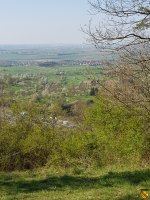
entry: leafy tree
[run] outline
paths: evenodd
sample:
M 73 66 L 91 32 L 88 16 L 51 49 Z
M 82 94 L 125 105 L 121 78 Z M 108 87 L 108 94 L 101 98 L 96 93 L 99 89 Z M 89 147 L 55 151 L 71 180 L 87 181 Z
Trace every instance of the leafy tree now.
M 92 96 L 96 96 L 97 92 L 98 94 L 98 89 L 94 87 L 92 87 L 90 91 L 90 95 Z
M 102 88 L 103 94 L 108 98 L 115 101 L 118 107 L 125 106 L 132 116 L 143 119 L 142 123 L 143 123 L 145 131 L 144 133 L 145 141 L 147 141 L 147 152 L 146 157 L 149 157 L 150 147 L 149 143 L 150 139 L 149 135 L 150 131 L 149 127 L 150 115 L 150 44 L 150 0 L 97 0 L 93 1 L 89 1 L 91 8 L 91 13 L 97 16 L 100 16 L 99 24 L 96 27 L 92 25 L 92 20 L 89 24 L 83 31 L 88 35 L 88 39 L 99 51 L 110 52 L 114 52 L 116 57 L 115 63 L 110 63 L 109 68 L 106 69 L 107 79 L 111 79 L 111 81 L 100 81 L 99 83 Z M 126 115 L 125 115 L 123 123 L 128 120 Z M 138 134 L 138 132 L 135 132 L 135 138 Z M 126 124 L 130 125 L 129 120 Z M 104 23 L 102 19 L 106 19 Z
M 87 135 L 88 140 L 87 147 L 90 154 L 91 152 L 91 156 L 96 156 L 95 159 L 104 165 L 108 164 L 132 162 L 141 162 L 144 152 L 147 152 L 147 148 L 148 146 L 146 136 L 145 123 L 144 119 L 130 111 L 124 106 L 120 103 L 100 97 L 97 97 L 93 106 L 88 109 L 86 113 L 86 119 L 85 121 L 88 127 L 89 131 Z
M 112 75 L 109 79 L 113 77 L 113 85 L 114 85 L 113 89 L 108 87 L 105 83 L 99 82 L 102 87 L 109 95 L 125 105 L 130 109 L 136 107 L 141 112 L 137 114 L 142 116 L 144 111 L 146 113 L 147 121 L 149 120 L 150 112 L 150 55 L 149 51 L 150 39 L 150 0 L 97 0 L 95 1 L 90 1 L 91 9 L 92 14 L 99 15 L 101 18 L 98 25 L 96 28 L 92 26 L 92 22 L 83 30 L 88 36 L 89 41 L 97 47 L 99 51 L 109 51 L 117 53 L 117 59 L 114 66 L 111 62 L 110 67 L 108 73 L 110 70 Z M 103 17 L 106 20 L 103 23 Z

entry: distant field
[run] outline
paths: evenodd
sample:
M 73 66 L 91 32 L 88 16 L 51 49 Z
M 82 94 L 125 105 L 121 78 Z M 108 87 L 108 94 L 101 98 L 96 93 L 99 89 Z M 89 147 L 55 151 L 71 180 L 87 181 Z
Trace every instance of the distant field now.
M 7 74 L 15 76 L 15 75 L 20 74 L 31 74 L 39 76 L 46 76 L 49 80 L 50 81 L 60 81 L 61 72 L 63 73 L 66 78 L 66 80 L 69 85 L 72 84 L 78 84 L 82 81 L 89 79 L 99 79 L 101 76 L 100 71 L 101 73 L 101 67 L 93 67 L 83 66 L 77 65 L 79 66 L 75 66 L 51 67 L 40 67 L 38 66 L 22 67 L 16 66 L 18 67 L 0 67 L 0 72 L 1 76 L 3 74 L 7 75 Z
M 3 45 L 5 46 L 0 46 L 0 61 L 14 61 L 23 60 L 27 61 L 40 60 L 51 60 L 55 61 L 70 60 L 102 60 L 106 59 L 106 54 L 101 54 L 94 48 L 88 45 L 39 45 L 33 45 L 35 46 L 29 45 L 13 45 L 11 46 L 7 45 Z M 112 56 L 107 56 L 108 59 Z
M 98 67 L 91 66 L 91 67 L 79 65 L 77 66 L 64 66 L 46 67 L 32 66 L 28 67 L 24 66 L 10 67 L 0 67 L 0 77 L 6 76 L 8 80 L 6 81 L 10 85 L 6 84 L 5 89 L 6 93 L 8 90 L 15 98 L 20 99 L 31 99 L 33 94 L 37 93 L 40 94 L 44 91 L 46 87 L 52 88 L 47 93 L 47 95 L 42 97 L 43 101 L 51 101 L 52 98 L 50 96 L 51 94 L 57 99 L 56 95 L 61 96 L 65 93 L 65 101 L 70 102 L 77 100 L 87 100 L 92 98 L 89 96 L 90 88 L 82 91 L 75 87 L 80 87 L 83 81 L 98 79 L 99 81 L 102 77 L 101 72 L 103 68 L 96 66 Z
M 32 99 L 33 95 L 37 95 L 50 100 L 52 96 L 58 100 L 57 96 L 61 96 L 63 100 L 72 101 L 81 99 L 83 100 L 87 100 L 92 86 L 86 86 L 86 83 L 82 83 L 85 81 L 92 80 L 100 80 L 102 77 L 101 71 L 102 71 L 103 62 L 107 59 L 112 59 L 112 56 L 105 53 L 99 53 L 94 47 L 87 45 L 4 45 L 0 45 L 0 78 L 2 78 L 5 83 L 5 93 L 11 93 L 11 97 L 12 96 L 18 99 Z

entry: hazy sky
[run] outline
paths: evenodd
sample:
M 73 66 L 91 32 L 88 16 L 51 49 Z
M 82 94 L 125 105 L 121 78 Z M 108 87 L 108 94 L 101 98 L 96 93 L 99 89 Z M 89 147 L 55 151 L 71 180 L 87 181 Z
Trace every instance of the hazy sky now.
M 80 26 L 88 23 L 90 16 L 88 13 L 89 5 L 87 0 L 0 0 L 0 44 L 46 44 L 65 43 L 69 44 L 80 43 L 85 43 L 85 36 L 80 30 Z

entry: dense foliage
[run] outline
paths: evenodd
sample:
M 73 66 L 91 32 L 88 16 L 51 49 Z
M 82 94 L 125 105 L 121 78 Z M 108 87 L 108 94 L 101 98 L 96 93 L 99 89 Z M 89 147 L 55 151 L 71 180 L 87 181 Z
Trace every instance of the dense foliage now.
M 83 117 L 81 117 L 81 113 L 79 113 L 80 117 L 80 122 L 76 122 L 76 126 L 70 128 L 65 126 L 57 125 L 56 118 L 58 111 L 59 115 L 65 115 L 61 108 L 55 107 L 51 108 L 32 102 L 27 104 L 13 103 L 9 108 L 9 115 L 6 110 L 6 116 L 1 121 L 0 126 L 1 130 L 0 135 L 0 170 L 19 170 L 36 168 L 42 166 L 49 165 L 47 166 L 76 167 L 81 167 L 102 166 L 114 164 L 141 164 L 149 160 L 145 156 L 148 152 L 148 146 L 146 138 L 146 121 L 141 117 L 137 115 L 137 113 L 130 111 L 125 107 L 116 102 L 96 96 L 93 105 L 85 107 L 82 113 Z M 74 121 L 78 119 L 76 111 L 74 114 Z M 11 121 L 7 118 L 11 116 Z M 49 116 L 55 116 L 53 118 Z

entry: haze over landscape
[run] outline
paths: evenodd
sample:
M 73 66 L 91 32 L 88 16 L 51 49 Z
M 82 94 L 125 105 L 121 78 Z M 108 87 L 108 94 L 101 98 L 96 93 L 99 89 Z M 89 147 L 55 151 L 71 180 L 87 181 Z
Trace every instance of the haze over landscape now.
M 0 0 L 0 200 L 99 200 L 132 200 L 149 199 L 150 191 L 150 58 L 150 0 L 25 0 Z

